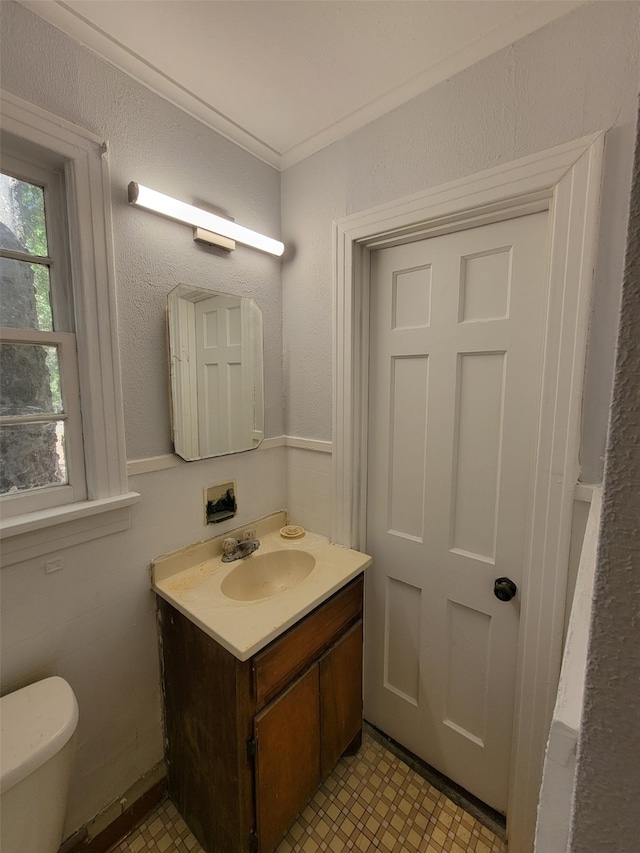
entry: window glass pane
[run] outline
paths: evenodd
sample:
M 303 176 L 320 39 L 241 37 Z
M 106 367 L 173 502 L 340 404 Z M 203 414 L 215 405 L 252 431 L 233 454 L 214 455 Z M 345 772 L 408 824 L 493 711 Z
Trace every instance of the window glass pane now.
M 45 215 L 44 189 L 0 172 L 0 247 L 6 249 L 44 256 L 48 255 Z
M 0 345 L 0 416 L 22 416 L 48 414 L 57 414 L 63 412 L 60 382 L 60 373 L 57 347 L 44 345 L 4 343 Z
M 0 258 L 0 325 L 13 328 L 36 329 L 43 331 L 53 331 L 53 324 L 50 297 L 50 277 L 49 268 L 45 265 L 20 261 L 6 258 Z
M 8 494 L 46 486 L 63 485 L 67 483 L 64 422 L 50 422 L 7 425 L 0 427 L 0 494 Z

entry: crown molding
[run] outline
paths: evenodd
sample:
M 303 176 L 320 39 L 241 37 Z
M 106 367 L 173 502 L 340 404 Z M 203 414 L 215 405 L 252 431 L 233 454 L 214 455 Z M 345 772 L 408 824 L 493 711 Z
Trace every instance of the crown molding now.
M 559 4 L 555 2 L 535 3 L 497 27 L 464 45 L 453 54 L 385 93 L 283 151 L 279 151 L 228 116 L 103 30 L 62 0 L 17 0 L 21 5 L 45 20 L 175 106 L 274 168 L 284 170 L 345 137 L 454 75 L 582 5 L 586 0 L 565 0 L 558 15 Z
M 168 75 L 101 29 L 61 0 L 17 0 L 21 5 L 95 53 L 164 99 L 277 170 L 281 168 L 281 154 L 218 110 L 212 105 L 180 84 Z

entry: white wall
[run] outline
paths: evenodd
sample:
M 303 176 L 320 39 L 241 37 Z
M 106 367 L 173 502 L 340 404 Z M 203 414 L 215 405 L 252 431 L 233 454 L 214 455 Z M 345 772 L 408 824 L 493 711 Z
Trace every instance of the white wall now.
M 600 853 L 604 851 L 636 853 L 640 834 L 640 730 L 638 710 L 640 675 L 640 620 L 637 613 L 640 596 L 640 374 L 640 118 L 639 114 L 634 184 L 631 206 L 615 375 L 607 449 L 599 549 L 596 569 L 581 731 L 578 747 L 575 801 L 569 850 L 573 853 Z
M 180 282 L 254 296 L 264 313 L 266 435 L 279 436 L 283 431 L 280 261 L 243 248 L 230 255 L 194 244 L 190 229 L 127 206 L 127 184 L 133 179 L 187 200 L 215 203 L 244 224 L 276 236 L 280 227 L 279 173 L 162 100 L 17 4 L 2 2 L 2 88 L 100 135 L 109 142 L 120 341 L 128 459 L 133 460 L 170 453 L 165 313 L 167 292 Z M 114 800 L 162 758 L 161 713 L 153 597 L 149 589 L 149 562 L 156 556 L 245 523 L 286 505 L 284 447 L 203 462 L 192 463 L 130 478 L 130 488 L 141 493 L 143 501 L 131 509 L 131 529 L 37 559 L 2 567 L 2 692 L 56 672 L 69 680 L 80 701 L 78 747 L 65 834 L 72 832 Z M 236 479 L 240 514 L 232 521 L 206 528 L 203 522 L 203 486 Z M 44 563 L 55 556 L 64 559 L 64 570 L 45 575 Z
M 583 448 L 583 480 L 596 483 L 601 476 L 621 275 L 632 150 L 635 101 L 640 75 L 640 4 L 608 2 L 587 5 L 455 76 L 381 118 L 284 172 L 282 183 L 283 240 L 296 245 L 296 255 L 283 269 L 283 326 L 287 411 L 286 434 L 323 439 L 331 439 L 331 220 L 578 138 L 591 132 L 613 128 L 608 134 L 602 208 L 602 221 L 586 385 Z
M 77 755 L 66 827 L 68 835 L 110 803 L 162 759 L 161 713 L 154 597 L 150 590 L 149 563 L 155 557 L 253 520 L 285 506 L 284 447 L 171 468 L 130 478 L 130 486 L 143 497 L 131 510 L 131 528 L 125 532 L 2 568 L 2 692 L 55 673 L 68 679 L 78 697 L 80 712 Z M 240 511 L 234 520 L 206 529 L 203 522 L 202 484 L 236 479 Z M 57 556 L 65 561 L 62 571 L 45 574 L 44 561 Z
M 542 777 L 535 841 L 535 853 L 566 853 L 568 844 L 575 783 L 576 751 L 582 711 L 587 651 L 592 604 L 593 586 L 601 513 L 601 487 L 594 487 L 579 565 L 577 581 L 564 650 L 557 695 L 548 738 Z
M 291 521 L 327 537 L 331 537 L 332 509 L 331 505 L 332 485 L 332 458 L 330 450 L 331 445 L 327 443 L 327 447 L 319 450 L 302 447 L 291 447 L 287 448 L 286 463 L 287 505 Z

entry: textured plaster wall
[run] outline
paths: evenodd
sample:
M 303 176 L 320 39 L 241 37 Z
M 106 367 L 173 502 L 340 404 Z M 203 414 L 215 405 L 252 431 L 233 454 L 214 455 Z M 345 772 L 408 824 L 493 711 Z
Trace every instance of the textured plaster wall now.
M 608 2 L 583 7 L 428 91 L 343 140 L 285 171 L 282 181 L 283 240 L 296 244 L 296 257 L 283 267 L 283 313 L 287 434 L 322 439 L 331 439 L 331 273 L 331 220 L 608 128 L 603 204 L 584 409 L 583 480 L 599 481 L 606 428 L 632 154 L 635 101 L 640 75 L 640 4 Z
M 619 853 L 636 853 L 640 837 L 640 729 L 638 709 L 640 685 L 640 620 L 637 615 L 640 598 L 640 124 L 639 120 L 628 238 L 604 482 L 599 554 L 596 573 L 581 736 L 578 749 L 576 796 L 570 845 L 570 853 L 599 853 L 610 850 Z
M 188 201 L 215 204 L 247 226 L 277 236 L 280 229 L 280 174 L 192 119 L 15 3 L 2 1 L 2 88 L 97 134 L 109 142 L 121 362 L 128 459 L 136 459 L 170 453 L 165 313 L 167 292 L 181 282 L 255 297 L 264 314 L 266 427 L 268 437 L 283 433 L 280 260 L 242 247 L 230 255 L 195 245 L 189 228 L 127 206 L 127 182 L 136 180 Z M 132 509 L 130 530 L 3 568 L 0 579 L 2 590 L 2 693 L 55 673 L 68 679 L 79 700 L 80 720 L 65 835 L 71 833 L 113 802 L 118 809 L 121 795 L 162 759 L 163 749 L 154 599 L 149 587 L 149 562 L 156 556 L 246 523 L 286 505 L 284 447 L 179 466 L 130 478 L 130 488 L 141 493 L 142 501 Z M 203 486 L 235 479 L 240 513 L 233 521 L 207 528 L 203 522 Z M 62 558 L 65 568 L 53 574 L 44 573 L 45 559 Z
M 127 205 L 127 185 L 132 179 L 189 202 L 215 206 L 244 225 L 277 237 L 280 230 L 280 178 L 279 173 L 157 96 L 15 3 L 2 3 L 2 88 L 98 134 L 109 142 L 120 341 L 128 459 L 137 459 L 171 452 L 169 422 L 165 314 L 167 292 L 176 284 L 183 283 L 255 297 L 264 314 L 266 436 L 283 434 L 280 260 L 246 248 L 229 253 L 195 244 L 189 228 Z

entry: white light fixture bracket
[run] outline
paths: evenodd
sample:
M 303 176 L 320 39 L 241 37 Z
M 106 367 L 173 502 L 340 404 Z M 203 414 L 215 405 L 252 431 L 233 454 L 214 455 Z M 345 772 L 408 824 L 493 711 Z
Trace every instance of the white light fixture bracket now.
M 131 182 L 128 187 L 129 203 L 174 220 L 194 226 L 194 240 L 221 246 L 229 251 L 235 249 L 235 241 L 280 257 L 284 251 L 284 243 L 239 225 L 233 221 L 155 191 L 135 182 Z
M 193 232 L 193 237 L 194 241 L 207 244 L 208 245 L 214 245 L 228 251 L 234 251 L 236 247 L 235 241 L 212 232 L 198 227 L 194 227 Z

